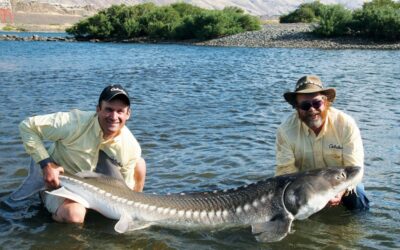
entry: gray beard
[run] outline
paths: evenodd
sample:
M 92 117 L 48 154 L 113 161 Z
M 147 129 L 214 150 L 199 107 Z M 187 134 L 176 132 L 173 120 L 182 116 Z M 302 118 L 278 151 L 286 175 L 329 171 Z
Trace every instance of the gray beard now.
M 320 116 L 317 120 L 311 120 L 307 119 L 306 121 L 306 125 L 312 129 L 316 128 L 320 128 L 322 125 L 323 124 L 322 119 Z

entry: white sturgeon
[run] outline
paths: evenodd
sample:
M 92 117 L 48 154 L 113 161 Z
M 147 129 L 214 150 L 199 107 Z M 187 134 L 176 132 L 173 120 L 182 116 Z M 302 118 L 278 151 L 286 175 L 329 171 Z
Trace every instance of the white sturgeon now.
M 328 201 L 340 192 L 354 187 L 362 178 L 361 167 L 347 167 L 345 168 L 330 168 L 274 177 L 252 184 L 232 189 L 193 193 L 180 193 L 164 195 L 134 192 L 125 185 L 121 180 L 95 173 L 80 173 L 76 175 L 66 174 L 60 177 L 61 188 L 47 193 L 78 201 L 87 208 L 93 209 L 107 217 L 118 221 L 114 229 L 120 233 L 130 230 L 141 229 L 155 224 L 163 226 L 220 226 L 251 225 L 252 231 L 259 241 L 268 242 L 282 240 L 290 231 L 293 219 L 304 219 L 324 208 Z

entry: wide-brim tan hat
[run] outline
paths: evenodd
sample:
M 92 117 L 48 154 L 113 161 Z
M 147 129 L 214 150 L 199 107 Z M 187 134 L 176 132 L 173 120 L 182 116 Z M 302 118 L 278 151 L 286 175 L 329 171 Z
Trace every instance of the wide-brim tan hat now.
M 328 101 L 332 102 L 335 100 L 336 94 L 336 90 L 333 88 L 324 88 L 322 83 L 319 77 L 317 76 L 312 75 L 308 75 L 301 78 L 297 81 L 296 86 L 294 92 L 287 92 L 283 95 L 286 101 L 292 105 L 294 107 L 296 104 L 296 96 L 297 94 L 301 94 L 320 93 L 326 96 L 327 96 Z

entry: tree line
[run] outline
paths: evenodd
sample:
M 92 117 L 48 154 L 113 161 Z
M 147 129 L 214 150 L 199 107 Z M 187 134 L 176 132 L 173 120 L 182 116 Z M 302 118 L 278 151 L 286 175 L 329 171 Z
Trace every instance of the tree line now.
M 290 13 L 280 17 L 280 23 L 294 23 L 298 22 L 309 23 L 318 23 L 312 33 L 325 37 L 350 36 L 356 36 L 372 38 L 377 40 L 400 41 L 400 3 L 390 0 L 373 0 L 363 4 L 362 8 L 352 11 L 338 4 L 330 5 L 325 5 L 317 1 L 301 4 L 297 9 Z
M 153 39 L 164 40 L 182 40 L 191 39 L 204 40 L 238 33 L 246 31 L 260 30 L 261 26 L 259 18 L 244 13 L 242 9 L 235 7 L 227 7 L 222 10 L 208 10 L 185 3 L 177 3 L 166 6 L 157 6 L 151 2 L 132 6 L 120 5 L 114 5 L 99 12 L 95 15 L 82 20 L 66 30 L 67 33 L 80 39 L 120 40 L 144 37 Z

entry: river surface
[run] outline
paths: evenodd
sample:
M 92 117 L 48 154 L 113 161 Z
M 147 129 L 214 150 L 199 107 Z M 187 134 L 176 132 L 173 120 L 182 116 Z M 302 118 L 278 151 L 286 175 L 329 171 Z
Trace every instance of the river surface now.
M 400 51 L 254 48 L 222 48 L 173 45 L 95 43 L 21 42 L 0 42 L 0 248 L 11 249 L 207 249 L 400 249 L 400 219 Z M 94 212 L 89 213 L 83 226 L 54 223 L 48 213 L 42 208 L 38 197 L 10 205 L 8 197 L 21 183 L 26 175 L 30 159 L 25 152 L 19 136 L 18 123 L 28 116 L 75 109 L 95 110 L 98 95 L 107 83 L 119 83 L 125 86 L 132 97 L 133 113 L 127 125 L 139 141 L 148 167 L 145 191 L 161 193 L 231 188 L 273 176 L 275 161 L 275 131 L 279 124 L 293 111 L 281 96 L 285 91 L 292 90 L 297 79 L 306 74 L 318 74 L 328 86 L 337 88 L 337 99 L 334 106 L 352 115 L 359 124 L 365 148 L 365 169 L 364 183 L 371 202 L 370 212 L 352 213 L 340 207 L 327 209 L 305 220 L 294 222 L 292 233 L 278 243 L 258 243 L 252 235 L 250 227 L 239 227 L 220 230 L 200 230 L 154 227 L 121 235 L 114 232 L 114 222 Z

